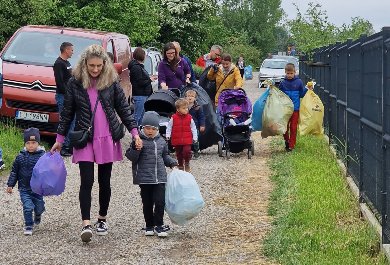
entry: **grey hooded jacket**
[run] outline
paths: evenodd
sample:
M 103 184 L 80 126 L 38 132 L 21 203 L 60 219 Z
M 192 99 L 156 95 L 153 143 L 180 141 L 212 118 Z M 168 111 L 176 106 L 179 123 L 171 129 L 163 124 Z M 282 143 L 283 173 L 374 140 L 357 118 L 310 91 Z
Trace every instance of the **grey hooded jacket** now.
M 141 150 L 136 150 L 135 147 L 134 142 L 132 143 L 130 148 L 126 151 L 126 157 L 132 162 L 133 184 L 139 185 L 140 184 L 151 184 L 166 183 L 167 179 L 166 166 L 169 167 L 177 166 L 177 161 L 169 155 L 168 146 L 164 139 L 158 134 L 153 138 L 149 138 L 145 136 L 141 129 L 140 136 L 143 141 L 143 146 Z

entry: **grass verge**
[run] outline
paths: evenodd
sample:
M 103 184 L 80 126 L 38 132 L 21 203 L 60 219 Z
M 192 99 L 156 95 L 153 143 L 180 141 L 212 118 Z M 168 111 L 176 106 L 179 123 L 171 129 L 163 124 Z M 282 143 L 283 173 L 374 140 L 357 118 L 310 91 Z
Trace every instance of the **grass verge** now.
M 272 142 L 273 155 L 271 159 L 272 178 L 275 188 L 271 196 L 269 212 L 274 217 L 273 228 L 264 242 L 264 251 L 267 256 L 283 264 L 387 264 L 385 256 L 380 250 L 380 239 L 368 223 L 360 218 L 358 200 L 353 196 L 339 167 L 325 140 L 321 138 L 311 136 L 299 137 L 297 148 L 293 152 L 287 153 L 283 150 L 284 142 L 279 139 Z

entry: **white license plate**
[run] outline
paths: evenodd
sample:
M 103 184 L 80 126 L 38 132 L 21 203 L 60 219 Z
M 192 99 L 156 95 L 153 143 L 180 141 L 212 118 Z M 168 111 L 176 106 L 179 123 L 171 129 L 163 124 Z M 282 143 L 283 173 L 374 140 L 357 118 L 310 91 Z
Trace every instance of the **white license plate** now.
M 18 119 L 34 121 L 44 122 L 48 122 L 49 120 L 49 114 L 39 113 L 22 111 L 18 110 L 16 112 L 15 118 Z

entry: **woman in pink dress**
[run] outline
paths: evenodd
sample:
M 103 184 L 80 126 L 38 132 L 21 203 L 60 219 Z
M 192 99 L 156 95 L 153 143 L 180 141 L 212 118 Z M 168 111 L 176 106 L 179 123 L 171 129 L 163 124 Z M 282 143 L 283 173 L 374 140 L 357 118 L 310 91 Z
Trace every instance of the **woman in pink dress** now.
M 76 114 L 75 131 L 87 131 L 90 127 L 90 136 L 86 146 L 73 146 L 73 157 L 72 162 L 79 165 L 81 183 L 80 186 L 79 197 L 82 219 L 82 227 L 81 238 L 83 242 L 89 242 L 92 237 L 92 228 L 90 219 L 91 199 L 91 193 L 94 180 L 94 163 L 98 164 L 99 202 L 99 211 L 98 220 L 95 224 L 97 235 L 106 235 L 108 231 L 106 218 L 111 195 L 110 181 L 113 162 L 123 160 L 123 155 L 120 140 L 124 135 L 124 126 L 128 129 L 135 140 L 137 149 L 141 149 L 142 141 L 138 135 L 137 125 L 131 112 L 123 91 L 118 82 L 118 75 L 105 50 L 100 45 L 90 45 L 82 54 L 73 72 L 73 76 L 68 83 L 63 110 L 61 112 L 56 141 L 51 150 L 52 152 L 60 150 L 73 118 Z

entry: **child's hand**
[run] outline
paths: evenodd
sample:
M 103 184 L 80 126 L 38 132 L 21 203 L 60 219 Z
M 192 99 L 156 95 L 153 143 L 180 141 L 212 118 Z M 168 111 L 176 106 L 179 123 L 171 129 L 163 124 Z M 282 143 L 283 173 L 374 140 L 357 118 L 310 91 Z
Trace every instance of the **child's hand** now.
M 11 187 L 7 187 L 6 192 L 10 194 L 13 192 L 13 188 Z
M 205 130 L 205 126 L 200 126 L 199 130 L 202 134 Z

